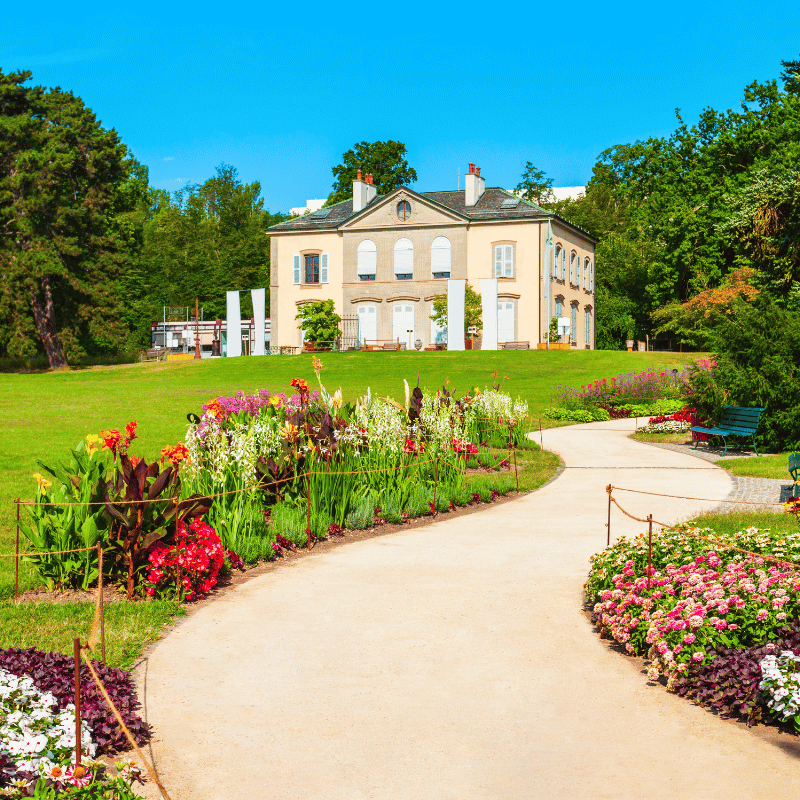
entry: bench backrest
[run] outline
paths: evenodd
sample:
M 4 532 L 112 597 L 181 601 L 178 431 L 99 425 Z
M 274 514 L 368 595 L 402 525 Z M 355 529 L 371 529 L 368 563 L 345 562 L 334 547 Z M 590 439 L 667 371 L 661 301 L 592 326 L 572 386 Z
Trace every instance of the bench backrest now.
M 799 472 L 800 474 L 800 453 L 793 453 L 789 455 L 788 470 L 795 481 L 797 481 L 800 477 Z
M 760 417 L 765 408 L 755 408 L 726 406 L 723 411 L 718 427 L 723 428 L 739 429 L 739 430 L 755 432 L 759 425 Z

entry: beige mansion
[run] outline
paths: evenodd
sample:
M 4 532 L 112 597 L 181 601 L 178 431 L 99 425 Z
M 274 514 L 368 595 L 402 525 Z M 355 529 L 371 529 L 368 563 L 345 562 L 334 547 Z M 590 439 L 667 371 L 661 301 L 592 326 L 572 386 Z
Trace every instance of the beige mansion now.
M 369 174 L 353 181 L 353 199 L 271 226 L 271 275 L 270 298 L 271 344 L 275 346 L 300 346 L 303 337 L 295 318 L 298 306 L 311 301 L 332 299 L 340 316 L 358 316 L 360 341 L 398 341 L 412 344 L 419 339 L 424 347 L 442 338 L 442 331 L 430 320 L 433 297 L 447 292 L 447 278 L 465 279 L 479 292 L 481 278 L 498 278 L 498 342 L 543 342 L 551 317 L 570 317 L 570 343 L 577 349 L 595 349 L 594 238 L 578 227 L 500 188 L 486 188 L 479 169 L 470 164 L 463 191 L 417 192 L 403 186 L 379 197 Z M 549 225 L 552 232 L 552 245 L 547 242 Z M 549 298 L 544 281 L 550 284 Z

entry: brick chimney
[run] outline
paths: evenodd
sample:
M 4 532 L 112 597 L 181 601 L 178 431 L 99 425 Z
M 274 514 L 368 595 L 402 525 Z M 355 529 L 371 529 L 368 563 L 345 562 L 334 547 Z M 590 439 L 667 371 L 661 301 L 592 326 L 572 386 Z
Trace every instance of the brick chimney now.
M 374 200 L 377 194 L 377 190 L 373 183 L 372 174 L 363 174 L 359 168 L 356 178 L 353 182 L 353 212 L 356 213 L 364 209 L 370 203 Z
M 465 177 L 465 203 L 466 207 L 472 207 L 478 202 L 485 189 L 485 180 L 480 174 L 480 167 L 476 167 L 474 163 L 470 162 L 469 166 L 469 170 Z

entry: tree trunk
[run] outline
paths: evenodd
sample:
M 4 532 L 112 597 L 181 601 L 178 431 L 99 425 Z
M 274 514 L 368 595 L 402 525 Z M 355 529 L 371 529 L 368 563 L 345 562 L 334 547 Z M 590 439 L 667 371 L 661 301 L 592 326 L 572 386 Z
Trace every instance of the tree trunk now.
M 55 315 L 50 278 L 46 276 L 41 279 L 42 292 L 44 303 L 37 292 L 31 292 L 31 302 L 36 326 L 50 363 L 50 367 L 54 369 L 67 367 L 67 361 L 59 338 L 56 330 Z

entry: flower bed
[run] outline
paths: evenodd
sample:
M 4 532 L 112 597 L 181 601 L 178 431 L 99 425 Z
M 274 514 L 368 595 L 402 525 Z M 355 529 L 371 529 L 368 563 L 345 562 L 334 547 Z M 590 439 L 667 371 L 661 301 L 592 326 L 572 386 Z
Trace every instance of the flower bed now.
M 366 528 L 375 520 L 401 520 L 470 503 L 472 494 L 463 484 L 467 468 L 498 472 L 510 469 L 508 457 L 491 451 L 534 446 L 524 437 L 528 406 L 502 392 L 499 385 L 456 398 L 447 387 L 429 395 L 405 385 L 405 404 L 367 393 L 354 403 L 343 403 L 341 389 L 331 395 L 321 381 L 313 393 L 304 379 L 294 378 L 292 395 L 267 391 L 216 398 L 204 405 L 201 417 L 188 429 L 185 441 L 163 447 L 160 462 L 149 463 L 131 453 L 138 425 L 133 420 L 121 431 L 115 429 L 89 436 L 71 451 L 69 463 L 54 468 L 41 463 L 36 500 L 21 528 L 39 554 L 30 559 L 48 586 L 89 588 L 97 583 L 99 563 L 94 544 L 103 545 L 105 580 L 125 583 L 129 599 L 135 594 L 194 600 L 210 591 L 228 569 L 279 555 L 287 549 L 282 540 L 301 547 L 344 527 Z M 498 477 L 487 491 L 505 495 L 511 483 Z M 318 381 L 323 365 L 314 358 Z
M 800 570 L 791 565 L 800 563 L 800 534 L 772 535 L 769 531 L 749 528 L 723 540 L 710 530 L 684 527 L 653 534 L 652 571 L 647 573 L 647 538 L 644 534 L 632 540 L 623 538 L 593 558 L 585 595 L 601 634 L 617 640 L 628 653 L 650 659 L 649 679 L 665 678 L 667 687 L 723 712 L 755 721 L 765 704 L 754 689 L 754 663 L 761 663 L 763 657 L 785 646 L 791 623 L 797 619 L 800 608 Z M 728 691 L 710 692 L 709 675 L 726 676 Z
M 100 753 L 111 753 L 121 746 L 127 748 L 127 741 L 98 693 L 86 667 L 82 673 L 83 701 L 81 705 L 81 765 L 77 767 L 75 759 L 76 738 L 75 707 L 71 701 L 73 689 L 72 660 L 60 654 L 14 649 L 0 652 L 0 794 L 5 797 L 54 796 L 135 800 L 130 781 L 138 778 L 138 768 L 120 764 L 121 774 L 114 777 L 108 775 L 104 764 L 94 759 Z M 104 682 L 136 739 L 143 744 L 149 737 L 149 729 L 132 711 L 138 707 L 130 676 L 118 670 L 110 670 L 98 664 Z

